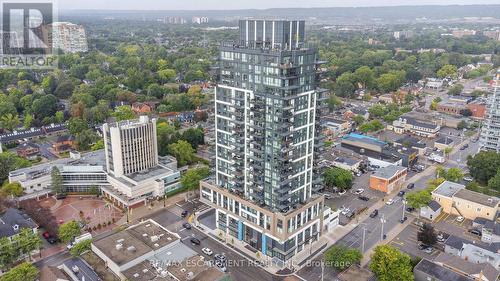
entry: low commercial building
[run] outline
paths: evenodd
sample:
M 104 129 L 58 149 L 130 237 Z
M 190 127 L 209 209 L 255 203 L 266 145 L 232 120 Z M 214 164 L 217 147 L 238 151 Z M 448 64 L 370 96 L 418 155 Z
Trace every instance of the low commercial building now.
M 370 164 L 384 167 L 391 165 L 410 167 L 418 161 L 418 151 L 412 148 L 402 147 L 400 148 L 394 147 L 385 142 L 373 137 L 352 133 L 341 138 L 341 146 L 351 150 L 359 154 L 367 157 Z
M 343 120 L 338 119 L 330 117 L 325 117 L 322 121 L 325 135 L 335 137 L 339 135 L 347 132 L 351 129 L 351 125 L 349 121 Z
M 457 215 L 472 220 L 476 219 L 478 217 L 485 218 L 489 220 L 494 220 L 497 212 L 500 200 L 499 198 L 472 191 L 465 189 L 464 185 L 447 181 L 445 181 L 434 190 L 431 192 L 433 200 L 437 201 L 442 207 L 444 212 L 447 213 Z
M 434 263 L 442 267 L 450 270 L 463 277 L 459 279 L 443 279 L 446 280 L 460 280 L 483 281 L 493 281 L 497 280 L 499 273 L 494 267 L 487 263 L 475 263 L 469 262 L 456 256 L 451 255 L 444 253 L 442 253 L 434 259 Z
M 434 144 L 434 147 L 440 150 L 444 150 L 448 148 L 452 148 L 454 145 L 454 140 L 448 137 L 443 137 L 438 139 L 437 139 Z
M 429 138 L 433 138 L 437 136 L 440 130 L 440 126 L 436 124 L 431 123 L 427 123 L 408 117 L 401 117 L 397 120 L 393 121 L 393 123 L 388 125 L 386 129 L 391 130 L 399 134 L 405 134 L 410 133 L 415 135 Z
M 436 110 L 439 112 L 447 114 L 454 115 L 458 116 L 462 114 L 463 110 L 467 109 L 466 108 L 466 104 L 461 102 L 453 102 L 449 101 L 447 102 L 441 102 L 437 105 Z
M 471 114 L 472 114 L 471 117 L 477 119 L 482 120 L 484 119 L 486 115 L 486 111 L 487 107 L 486 108 L 486 103 L 482 101 L 474 101 L 468 104 L 467 104 L 466 108 L 470 110 Z
M 181 243 L 179 235 L 171 232 L 166 229 L 153 220 L 149 219 L 126 229 L 96 240 L 92 242 L 91 249 L 97 256 L 101 258 L 109 269 L 123 280 L 127 279 L 123 272 L 147 260 L 157 260 L 162 256 L 174 251 L 173 249 L 180 244 L 184 250 L 191 254 L 192 252 L 189 248 Z M 175 254 L 182 255 L 175 250 Z
M 363 162 L 361 159 L 352 157 L 345 157 L 341 156 L 343 157 L 336 157 L 330 161 L 334 167 L 337 167 L 354 172 L 358 172 L 360 167 Z
M 410 148 L 414 149 L 418 151 L 418 155 L 422 155 L 426 152 L 427 144 L 419 139 L 410 135 L 406 135 L 398 139 L 393 143 L 395 147 L 400 148 Z
M 383 192 L 389 194 L 396 190 L 400 189 L 403 185 L 406 179 L 407 172 L 407 168 L 393 165 L 389 165 L 389 166 L 381 168 L 374 173 L 370 177 L 369 185 L 371 189 L 378 190 Z

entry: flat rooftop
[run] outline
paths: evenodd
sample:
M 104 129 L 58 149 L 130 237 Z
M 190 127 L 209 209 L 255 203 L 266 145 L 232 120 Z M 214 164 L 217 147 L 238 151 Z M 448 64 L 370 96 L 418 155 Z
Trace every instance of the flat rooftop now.
M 199 255 L 195 255 L 185 260 L 180 263 L 175 263 L 167 267 L 167 270 L 176 278 L 181 281 L 186 281 L 191 280 L 197 276 L 204 271 L 209 269 L 208 262 L 204 257 Z M 207 279 L 202 279 L 205 280 Z
M 465 189 L 460 189 L 455 195 L 455 197 L 459 198 L 473 202 L 483 205 L 483 206 L 494 207 L 498 206 L 500 199 L 496 197 L 490 196 L 480 193 L 472 191 Z
M 98 240 L 93 242 L 93 245 L 119 266 L 142 256 L 148 253 L 162 248 L 179 240 L 179 235 L 170 232 L 151 219 L 130 227 L 124 230 Z
M 349 141 L 354 142 L 361 142 L 384 147 L 387 143 L 380 140 L 376 138 L 367 136 L 365 135 L 350 133 L 349 135 L 345 136 L 342 138 L 342 142 L 346 141 L 349 142 Z
M 455 195 L 459 190 L 465 189 L 464 185 L 448 181 L 445 181 L 436 188 L 432 193 L 447 197 L 451 197 Z
M 159 165 L 142 172 L 139 172 L 131 174 L 125 176 L 137 182 L 140 182 L 149 179 L 158 177 L 163 175 L 167 175 L 172 173 L 174 172 L 170 169 L 166 167 Z
M 50 174 L 52 167 L 57 166 L 62 172 L 64 166 L 85 166 L 106 167 L 104 150 L 98 150 L 88 153 L 82 154 L 80 159 L 74 159 L 68 158 L 60 159 L 53 161 L 29 167 L 16 170 L 9 173 L 9 176 L 16 176 L 26 174 L 27 179 L 33 179 L 48 174 Z M 92 170 L 94 168 L 89 168 Z
M 372 176 L 384 179 L 390 179 L 396 175 L 398 173 L 402 172 L 406 170 L 406 168 L 404 167 L 394 165 L 390 165 L 381 168 L 375 172 Z

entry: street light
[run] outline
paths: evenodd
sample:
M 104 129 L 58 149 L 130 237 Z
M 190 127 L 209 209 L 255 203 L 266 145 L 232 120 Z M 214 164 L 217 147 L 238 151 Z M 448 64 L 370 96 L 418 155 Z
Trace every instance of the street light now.
M 384 225 L 386 221 L 385 218 L 384 214 L 382 214 L 382 216 L 380 220 L 381 222 L 381 240 L 384 240 Z
M 407 203 L 408 202 L 404 199 L 402 199 L 403 206 L 402 213 L 402 222 L 404 222 L 405 218 L 405 207 Z
M 365 240 L 366 232 L 366 228 L 364 225 L 363 229 L 363 233 L 362 244 L 362 254 L 364 254 L 365 250 Z

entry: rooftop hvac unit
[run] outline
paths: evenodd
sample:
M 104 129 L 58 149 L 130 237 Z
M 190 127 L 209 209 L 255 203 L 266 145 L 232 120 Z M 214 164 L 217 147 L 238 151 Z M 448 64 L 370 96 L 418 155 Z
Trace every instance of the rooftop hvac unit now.
M 150 237 L 151 241 L 151 242 L 155 242 L 159 240 L 159 237 L 156 235 L 154 235 Z
M 135 252 L 136 250 L 135 246 L 129 246 L 127 249 L 128 251 Z
M 119 250 L 123 248 L 123 244 L 119 243 L 115 245 L 116 250 Z

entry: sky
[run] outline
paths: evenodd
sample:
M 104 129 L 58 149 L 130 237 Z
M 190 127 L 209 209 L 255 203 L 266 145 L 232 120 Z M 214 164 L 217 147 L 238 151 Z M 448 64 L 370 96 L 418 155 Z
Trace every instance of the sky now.
M 487 4 L 500 4 L 500 0 L 56 0 L 60 9 L 92 9 L 99 10 L 103 9 L 110 10 L 220 10 L 243 9 L 254 9 L 304 7 L 352 7 L 387 6 L 412 5 L 456 5 Z

